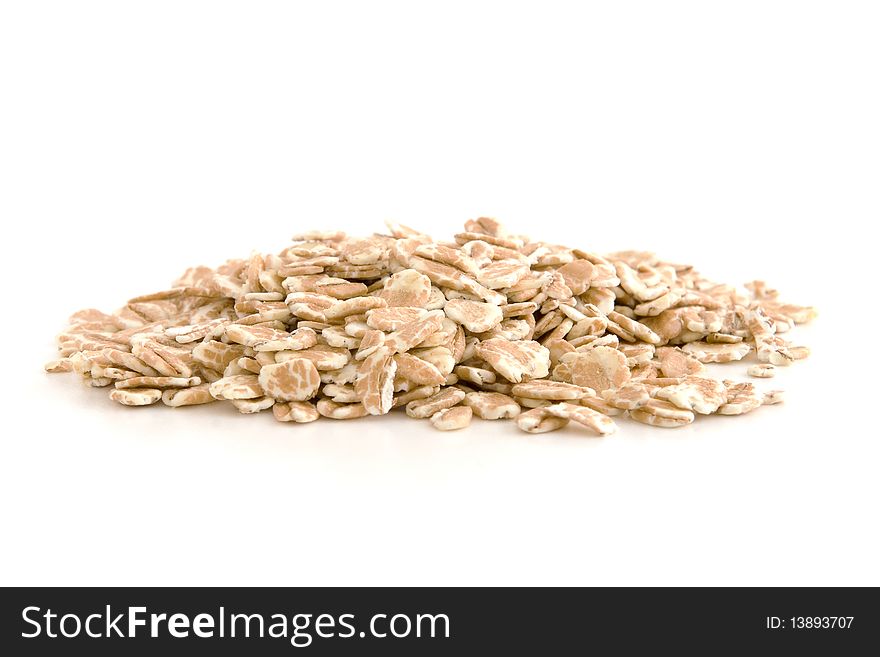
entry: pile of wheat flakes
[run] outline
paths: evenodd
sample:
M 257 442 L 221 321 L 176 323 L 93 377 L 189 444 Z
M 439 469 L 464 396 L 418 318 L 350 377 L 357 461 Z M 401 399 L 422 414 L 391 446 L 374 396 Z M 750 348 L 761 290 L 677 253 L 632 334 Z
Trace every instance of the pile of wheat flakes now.
M 467 427 L 474 415 L 484 420 L 513 419 L 521 430 L 535 434 L 560 429 L 572 421 L 602 436 L 614 431 L 620 415 L 656 427 L 674 428 L 690 424 L 698 414 L 739 415 L 782 400 L 781 392 L 760 393 L 752 383 L 708 377 L 705 364 L 753 359 L 747 374 L 763 378 L 809 354 L 807 348 L 793 345 L 782 336 L 815 316 L 813 308 L 781 303 L 776 292 L 757 280 L 742 289 L 705 280 L 690 266 L 664 262 L 650 253 L 630 251 L 605 256 L 509 234 L 495 219 L 469 220 L 452 241 L 440 242 L 403 225 L 388 224 L 388 233 L 353 239 L 340 232 L 301 233 L 281 253 L 228 261 L 216 269 L 192 267 L 166 291 L 134 298 L 112 315 L 91 309 L 75 313 L 58 341 L 61 358 L 46 365 L 47 372 L 76 371 L 90 386 L 110 388 L 110 399 L 131 407 L 161 403 L 173 407 L 228 401 L 244 414 L 270 410 L 278 421 L 299 423 L 387 414 L 397 407 L 443 431 Z

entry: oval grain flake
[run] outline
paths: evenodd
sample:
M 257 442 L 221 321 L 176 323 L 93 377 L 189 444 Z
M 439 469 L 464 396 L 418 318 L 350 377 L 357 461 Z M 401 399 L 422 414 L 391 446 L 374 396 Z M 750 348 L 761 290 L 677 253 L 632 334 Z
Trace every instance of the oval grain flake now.
M 378 348 L 371 354 L 363 360 L 359 368 L 357 379 L 354 385 L 354 390 L 367 412 L 372 415 L 384 415 L 390 411 L 393 403 L 394 379 L 397 368 L 397 363 L 393 358 L 393 354 L 388 347 L 383 346 Z
M 546 377 L 549 373 L 550 358 L 548 349 L 536 341 L 509 341 L 497 338 L 480 342 L 476 347 L 477 354 L 492 366 L 494 370 L 513 383 L 517 383 L 527 380 Z
M 202 380 L 198 377 L 191 377 L 187 378 L 179 377 L 131 377 L 116 382 L 115 387 L 118 389 L 143 388 L 185 388 L 199 385 Z
M 478 417 L 485 420 L 496 420 L 501 419 L 514 418 L 520 414 L 521 410 L 519 405 L 510 397 L 501 393 L 491 392 L 470 392 L 465 395 L 464 404 L 472 409 L 474 414 Z
M 286 361 L 282 363 L 266 365 L 262 367 L 259 373 L 258 381 L 266 396 L 279 401 L 305 401 L 315 396 L 321 384 L 319 372 L 311 360 L 301 358 Z
M 275 353 L 275 362 L 282 363 L 289 360 L 306 358 L 311 361 L 318 370 L 325 371 L 339 370 L 349 362 L 352 353 L 346 348 L 334 347 L 318 344 L 311 348 L 298 351 L 280 351 Z
M 603 255 L 510 233 L 495 219 L 482 217 L 468 221 L 453 240 L 435 240 L 423 232 L 389 221 L 386 233 L 354 238 L 337 231 L 304 231 L 282 249 L 228 260 L 217 268 L 191 267 L 162 291 L 133 298 L 112 314 L 91 309 L 72 314 L 57 340 L 58 358 L 45 366 L 48 373 L 70 372 L 91 387 L 110 387 L 109 399 L 124 405 L 187 406 L 227 402 L 243 415 L 269 410 L 278 422 L 297 424 L 324 419 L 356 419 L 404 408 L 408 416 L 426 419 L 439 430 L 465 429 L 474 415 L 483 420 L 513 419 L 519 429 L 532 434 L 554 431 L 572 422 L 602 436 L 615 430 L 611 416 L 625 415 L 651 427 L 684 427 L 707 415 L 741 415 L 782 401 L 782 391 L 757 391 L 752 383 L 714 377 L 714 366 L 755 356 L 735 373 L 766 379 L 781 366 L 798 369 L 811 350 L 787 338 L 799 325 L 816 317 L 813 307 L 783 302 L 778 292 L 759 279 L 742 287 L 710 281 L 691 266 L 668 261 L 650 252 L 632 250 Z
M 430 335 L 440 330 L 442 326 L 443 314 L 435 310 L 422 319 L 417 320 L 400 329 L 393 332 L 386 337 L 385 345 L 392 350 L 392 354 L 405 352 L 419 344 Z
M 694 413 L 688 410 L 682 409 L 668 402 L 657 400 L 652 400 L 646 404 L 628 412 L 631 418 L 641 423 L 660 428 L 677 428 L 685 426 L 693 422 L 695 418 Z
M 536 434 L 554 431 L 561 429 L 568 425 L 569 419 L 548 413 L 545 407 L 531 409 L 531 410 L 521 413 L 516 419 L 516 423 L 518 428 L 523 431 Z
M 315 406 L 307 402 L 276 402 L 272 408 L 275 419 L 281 422 L 285 422 L 306 423 L 318 420 L 320 416 Z
M 431 424 L 437 429 L 443 431 L 451 431 L 465 428 L 470 424 L 473 413 L 472 409 L 466 406 L 458 406 L 441 410 L 430 417 Z
M 577 295 L 583 294 L 590 286 L 590 282 L 593 275 L 593 265 L 590 261 L 583 259 L 578 259 L 563 265 L 557 270 L 562 276 L 566 285 L 572 292 L 572 294 Z
M 480 269 L 476 276 L 476 280 L 482 285 L 489 289 L 497 290 L 514 286 L 528 274 L 530 270 L 528 265 L 520 262 L 496 262 Z
M 715 343 L 693 342 L 683 346 L 682 351 L 702 363 L 724 363 L 741 360 L 751 351 L 751 347 L 747 344 L 743 343 Z
M 110 392 L 110 399 L 126 406 L 142 406 L 151 405 L 159 401 L 162 397 L 162 391 L 157 389 L 141 388 L 133 389 L 115 389 Z
M 420 385 L 441 385 L 446 379 L 446 375 L 438 367 L 431 363 L 422 359 L 407 353 L 395 354 L 393 357 L 397 365 L 397 375 L 407 380 Z
M 325 318 L 329 321 L 340 320 L 352 315 L 360 315 L 371 309 L 382 308 L 387 306 L 387 302 L 382 298 L 363 296 L 344 300 L 337 303 L 324 311 Z
M 449 387 L 429 397 L 412 401 L 406 405 L 406 414 L 414 418 L 428 418 L 441 410 L 455 406 L 464 400 L 465 396 L 464 392 L 458 389 Z
M 165 390 L 162 394 L 162 402 L 166 405 L 172 407 L 178 407 L 207 404 L 217 400 L 212 396 L 209 389 L 209 384 L 200 384 L 200 385 L 188 388 L 173 388 Z
M 604 414 L 587 407 L 563 402 L 545 407 L 545 411 L 551 415 L 575 422 L 585 427 L 590 429 L 600 436 L 608 435 L 616 431 L 617 426 L 611 418 Z
M 513 385 L 512 394 L 518 397 L 523 397 L 533 399 L 560 400 L 572 400 L 595 395 L 595 391 L 590 388 L 562 382 L 543 380 L 537 380 Z
M 366 311 L 366 323 L 369 327 L 383 331 L 396 331 L 413 322 L 424 318 L 428 314 L 425 309 L 417 307 L 408 307 L 398 306 L 383 308 L 373 309 Z
M 727 390 L 721 381 L 704 377 L 689 376 L 683 378 L 680 383 L 660 388 L 653 395 L 658 399 L 665 400 L 680 408 L 702 414 L 712 414 L 723 404 L 727 401 Z
M 332 419 L 344 420 L 361 418 L 368 415 L 367 409 L 361 403 L 343 404 L 337 403 L 327 399 L 322 399 L 317 402 L 316 407 L 317 412 L 322 416 Z
M 560 360 L 560 364 L 554 371 L 554 375 L 569 383 L 579 386 L 590 388 L 601 393 L 605 390 L 617 388 L 627 383 L 631 375 L 624 354 L 612 347 L 598 346 L 587 351 L 563 355 Z
M 431 295 L 431 281 L 428 277 L 413 269 L 407 269 L 394 274 L 386 281 L 382 290 L 379 294 L 389 307 L 426 307 Z
M 444 311 L 447 317 L 460 324 L 471 333 L 482 333 L 490 330 L 502 322 L 503 316 L 501 309 L 496 305 L 482 302 L 454 299 L 447 302 L 444 307 Z
M 228 400 L 239 399 L 251 399 L 264 396 L 263 390 L 259 383 L 257 375 L 248 374 L 246 375 L 233 375 L 222 378 L 212 383 L 209 387 L 210 392 L 215 398 Z

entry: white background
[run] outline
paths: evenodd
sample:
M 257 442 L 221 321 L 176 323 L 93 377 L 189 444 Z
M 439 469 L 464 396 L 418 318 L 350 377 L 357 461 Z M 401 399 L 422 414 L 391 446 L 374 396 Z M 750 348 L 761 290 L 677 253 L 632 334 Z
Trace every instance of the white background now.
M 127 585 L 471 584 L 878 585 L 876 339 L 876 233 L 880 145 L 877 4 L 868 2 L 426 3 L 4 2 L 0 11 L 0 218 L 4 226 L 3 425 L 0 470 L 0 583 Z M 647 248 L 730 283 L 764 277 L 794 303 L 815 303 L 822 313 L 816 324 L 793 334 L 815 353 L 771 382 L 789 391 L 787 403 L 740 418 L 701 418 L 689 428 L 669 432 L 624 421 L 617 435 L 597 440 L 573 429 L 542 436 L 523 435 L 510 423 L 475 422 L 469 430 L 446 435 L 404 417 L 292 426 L 261 416 L 239 416 L 228 404 L 186 409 L 119 407 L 69 375 L 47 376 L 41 369 L 68 314 L 83 307 L 116 308 L 133 295 L 163 289 L 187 266 L 282 249 L 296 230 L 332 226 L 367 235 L 389 217 L 448 238 L 466 218 L 496 215 L 521 233 L 596 250 Z

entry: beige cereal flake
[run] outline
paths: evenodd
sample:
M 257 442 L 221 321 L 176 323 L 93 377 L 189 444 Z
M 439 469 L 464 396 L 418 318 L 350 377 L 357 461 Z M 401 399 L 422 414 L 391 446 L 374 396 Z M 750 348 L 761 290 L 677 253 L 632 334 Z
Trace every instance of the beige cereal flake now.
M 395 354 L 393 358 L 397 366 L 397 375 L 407 380 L 420 385 L 440 385 L 444 383 L 447 375 L 432 363 L 407 353 Z
M 682 351 L 702 363 L 724 363 L 742 360 L 750 351 L 749 345 L 745 343 L 715 343 L 694 342 L 686 344 L 682 347 Z
M 298 358 L 275 364 L 263 365 L 259 373 L 258 381 L 266 396 L 278 401 L 305 401 L 315 396 L 318 392 L 321 383 L 319 372 L 312 361 L 304 358 Z
M 494 338 L 476 344 L 476 353 L 492 366 L 494 370 L 503 376 L 509 381 L 516 383 L 526 380 L 544 378 L 549 374 L 549 350 L 538 342 L 525 340 L 509 341 L 499 338 Z
M 595 395 L 595 391 L 589 388 L 568 383 L 546 380 L 535 380 L 528 382 L 516 384 L 512 387 L 512 392 L 515 396 L 533 399 L 562 400 L 573 400 Z
M 471 301 L 459 299 L 454 299 L 447 302 L 444 307 L 444 311 L 447 317 L 460 324 L 471 333 L 482 333 L 488 331 L 501 323 L 503 316 L 501 309 L 496 305 L 483 302 Z
M 250 374 L 239 374 L 224 377 L 210 384 L 209 388 L 210 392 L 215 398 L 228 400 L 239 399 L 251 399 L 264 396 L 264 392 L 259 383 L 259 376 Z
M 653 400 L 637 409 L 629 411 L 630 417 L 636 421 L 656 427 L 665 428 L 676 428 L 688 425 L 694 421 L 695 417 L 694 413 L 688 410 L 682 409 L 668 402 L 657 400 Z
M 166 405 L 172 407 L 176 407 L 207 404 L 217 400 L 210 392 L 210 384 L 205 383 L 188 388 L 174 388 L 166 389 L 162 394 L 162 402 Z
M 308 402 L 276 402 L 272 408 L 273 414 L 276 420 L 283 422 L 307 423 L 317 420 L 320 416 L 315 406 Z
M 380 295 L 386 302 L 389 307 L 426 307 L 431 296 L 431 282 L 428 277 L 412 269 L 406 269 L 392 275 L 386 281 Z
M 381 346 L 361 362 L 358 372 L 357 379 L 354 385 L 354 389 L 365 409 L 372 415 L 382 415 L 387 413 L 392 409 L 394 388 L 394 379 L 397 368 L 397 364 L 389 347 Z
M 259 397 L 261 398 L 249 399 L 237 399 L 231 400 L 232 405 L 241 413 L 246 414 L 258 413 L 258 412 L 272 408 L 275 403 L 275 400 L 269 397 Z
M 44 366 L 45 371 L 51 373 L 71 372 L 73 369 L 71 362 L 69 358 L 62 358 L 47 362 Z
M 458 376 L 460 380 L 479 386 L 495 383 L 497 379 L 495 372 L 482 368 L 471 366 L 466 366 L 462 365 L 454 368 L 454 373 Z
M 528 433 L 545 433 L 561 429 L 568 425 L 570 419 L 552 414 L 548 412 L 546 407 L 539 407 L 524 412 L 516 417 L 516 424 L 519 429 Z
M 361 403 L 341 404 L 325 398 L 318 401 L 316 405 L 317 412 L 322 416 L 332 419 L 356 419 L 368 415 L 368 411 Z
M 349 316 L 362 314 L 369 310 L 387 307 L 387 302 L 379 297 L 364 296 L 347 299 L 339 302 L 324 311 L 324 316 L 328 321 L 341 320 Z
M 655 355 L 658 361 L 658 366 L 661 372 L 664 377 L 681 377 L 691 375 L 698 375 L 706 371 L 705 365 L 701 361 L 686 353 L 677 347 L 660 347 L 656 349 Z
M 579 386 L 590 388 L 601 393 L 605 390 L 612 388 L 618 388 L 626 383 L 631 376 L 624 354 L 612 347 L 598 346 L 584 352 L 562 355 L 560 364 L 554 371 L 554 377 L 566 382 Z
M 682 409 L 693 411 L 700 414 L 711 414 L 727 401 L 727 391 L 723 382 L 710 378 L 694 376 L 687 376 L 679 383 L 659 388 L 654 394 L 655 398 L 667 401 Z
M 425 309 L 417 307 L 392 306 L 385 308 L 371 309 L 366 312 L 366 324 L 373 329 L 390 332 L 398 330 L 413 322 L 424 318 L 428 312 Z
M 611 388 L 603 391 L 602 395 L 605 400 L 615 408 L 623 410 L 633 410 L 645 405 L 653 398 L 653 393 L 660 388 L 640 381 L 631 381 L 618 388 Z
M 726 396 L 726 402 L 718 407 L 717 412 L 722 415 L 738 415 L 750 412 L 763 404 L 763 395 L 758 392 L 752 383 L 747 382 L 737 383 L 730 381 L 724 381 L 724 384 L 727 389 Z
M 516 417 L 520 412 L 520 406 L 510 397 L 501 393 L 491 392 L 468 392 L 463 401 L 464 404 L 472 409 L 474 414 L 478 417 L 485 420 L 496 420 Z
M 431 416 L 430 421 L 434 428 L 443 431 L 448 431 L 457 430 L 465 428 L 470 424 L 473 413 L 472 409 L 467 406 L 457 406 L 450 408 L 441 410 Z
M 429 397 L 412 401 L 406 405 L 406 414 L 414 418 L 428 418 L 438 411 L 455 406 L 465 399 L 465 393 L 457 388 L 448 387 Z
M 136 388 L 132 389 L 115 389 L 110 392 L 110 399 L 127 406 L 144 406 L 153 404 L 159 401 L 162 397 L 162 391 L 157 389 L 145 388 Z
M 766 363 L 751 364 L 747 369 L 747 375 L 758 378 L 771 378 L 775 376 L 776 372 L 776 368 L 772 364 Z
M 385 340 L 385 345 L 394 353 L 403 353 L 418 345 L 427 338 L 442 328 L 443 315 L 438 311 L 433 311 L 421 319 L 416 320 L 388 334 Z
M 282 363 L 288 360 L 301 359 L 307 359 L 311 361 L 318 370 L 325 371 L 337 370 L 345 366 L 351 358 L 351 354 L 349 350 L 345 348 L 334 347 L 327 345 L 318 344 L 311 348 L 297 351 L 282 351 L 276 352 L 275 357 L 276 362 Z
M 592 430 L 599 435 L 607 435 L 616 431 L 617 426 L 611 418 L 604 414 L 588 407 L 564 402 L 561 402 L 545 407 L 546 412 L 554 416 L 566 419 L 577 423 Z

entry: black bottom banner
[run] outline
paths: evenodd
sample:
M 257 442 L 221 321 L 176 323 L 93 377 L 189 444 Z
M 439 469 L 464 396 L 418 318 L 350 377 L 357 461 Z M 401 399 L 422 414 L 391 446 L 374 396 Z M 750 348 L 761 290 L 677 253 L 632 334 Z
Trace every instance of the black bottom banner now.
M 6 655 L 86 654 L 91 655 L 149 654 L 175 655 L 208 654 L 357 654 L 370 653 L 412 655 L 457 654 L 461 650 L 501 650 L 515 653 L 552 654 L 572 650 L 609 649 L 620 655 L 644 650 L 703 655 L 732 650 L 797 651 L 801 654 L 871 654 L 877 650 L 880 605 L 876 589 L 808 588 L 347 588 L 8 588 L 0 590 L 0 651 Z

